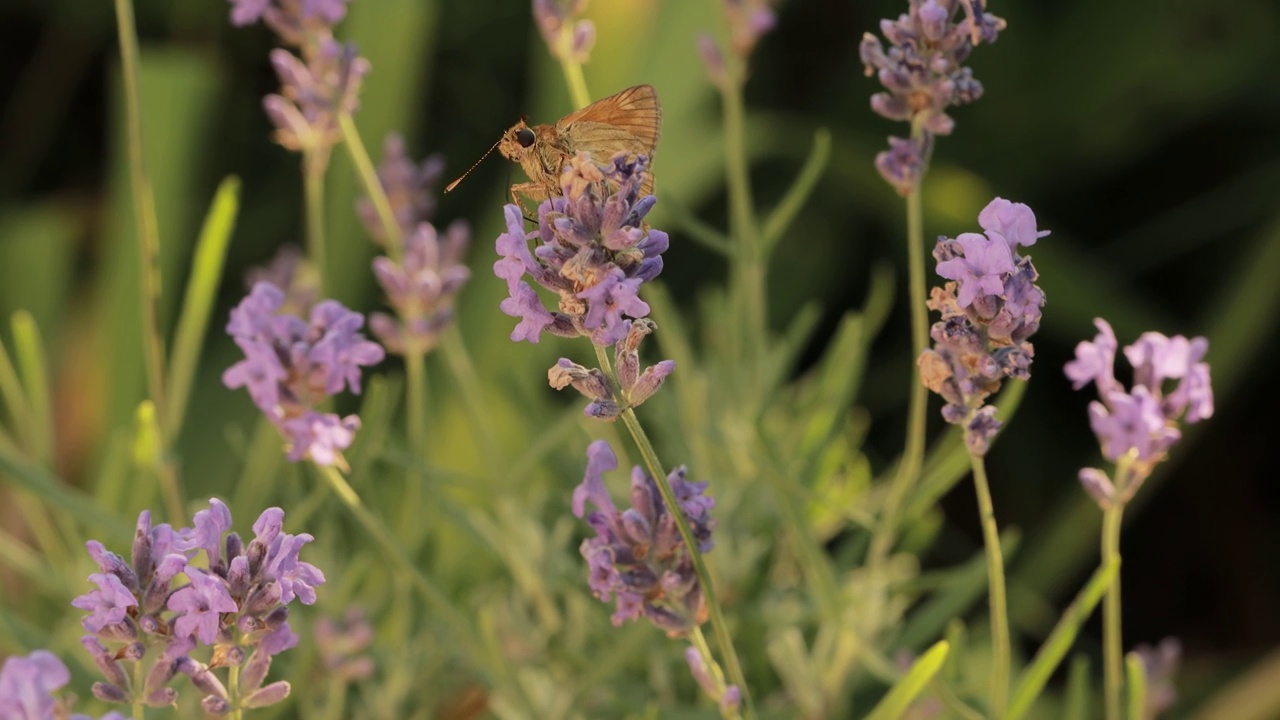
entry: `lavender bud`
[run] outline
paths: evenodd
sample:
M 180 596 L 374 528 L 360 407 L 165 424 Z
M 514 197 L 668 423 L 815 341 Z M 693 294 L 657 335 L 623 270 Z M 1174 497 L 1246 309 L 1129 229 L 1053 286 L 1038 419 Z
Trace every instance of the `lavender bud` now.
M 277 681 L 258 690 L 243 700 L 243 707 L 250 709 L 266 707 L 282 701 L 287 698 L 290 693 L 290 684 L 286 681 Z
M 119 686 L 108 682 L 96 681 L 91 687 L 91 692 L 94 697 L 105 702 L 112 703 L 123 704 L 130 703 L 132 699 L 128 692 Z

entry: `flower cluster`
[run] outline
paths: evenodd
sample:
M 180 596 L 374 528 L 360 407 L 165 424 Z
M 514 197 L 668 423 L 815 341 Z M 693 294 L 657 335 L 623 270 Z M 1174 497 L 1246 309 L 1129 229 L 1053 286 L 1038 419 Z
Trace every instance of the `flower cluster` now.
M 299 639 L 288 626 L 288 605 L 295 599 L 309 605 L 316 601 L 315 587 L 326 582 L 321 570 L 299 559 L 300 549 L 313 539 L 311 535 L 282 533 L 284 513 L 280 508 L 267 508 L 253 525 L 255 537 L 246 545 L 232 527 L 230 511 L 222 501 L 213 498 L 208 509 L 196 513 L 192 527 L 175 530 L 166 523 L 153 526 L 148 510 L 139 515 L 129 563 L 94 540 L 85 544 L 100 571 L 88 577 L 98 587 L 72 601 L 72 605 L 89 613 L 81 622 L 89 634 L 81 642 L 107 680 L 94 683 L 93 694 L 104 701 L 123 703 L 139 701 L 151 706 L 172 705 L 178 693 L 168 685 L 178 672 L 187 675 L 205 695 L 201 704 L 210 714 L 224 714 L 234 708 L 266 707 L 288 697 L 290 684 L 283 681 L 262 685 L 274 656 L 294 646 Z M 140 663 L 155 649 L 159 649 L 141 687 L 135 686 L 123 662 Z M 232 697 L 212 668 L 239 667 L 238 697 Z M 213 648 L 207 665 L 190 657 L 197 645 Z M 205 553 L 206 568 L 191 564 L 199 551 Z M 173 581 L 182 574 L 188 582 L 174 589 Z
M 536 23 L 553 57 L 565 62 L 584 63 L 588 61 L 596 36 L 594 24 L 589 19 L 578 19 L 585 11 L 587 0 L 532 0 L 533 14 Z
M 289 458 L 295 462 L 306 457 L 321 465 L 342 465 L 341 451 L 350 446 L 360 421 L 355 415 L 344 418 L 316 409 L 322 401 L 346 388 L 360 393 L 361 366 L 375 365 L 385 357 L 382 348 L 359 333 L 365 318 L 330 299 L 311 307 L 308 322 L 297 316 L 278 313 L 286 297 L 279 287 L 260 281 L 232 312 L 227 330 L 246 357 L 223 373 L 223 383 L 230 388 L 246 387 L 256 405 L 290 442 Z
M 454 221 L 441 236 L 430 220 L 435 208 L 434 190 L 443 172 L 443 159 L 433 155 L 421 164 L 414 163 L 407 155 L 402 137 L 391 135 L 386 140 L 383 161 L 377 173 L 404 241 L 399 260 L 383 255 L 373 260 L 373 270 L 396 314 L 373 313 L 370 318 L 370 329 L 390 352 L 398 354 L 423 354 L 434 347 L 442 330 L 452 321 L 455 297 L 471 275 L 463 260 L 471 236 L 466 222 Z M 389 240 L 371 201 L 364 199 L 358 207 L 361 218 L 372 237 L 385 246 Z
M 630 330 L 625 319 L 646 317 L 650 307 L 637 295 L 642 284 L 657 277 L 663 268 L 661 255 L 670 244 L 667 233 L 647 228 L 644 218 L 656 202 L 656 197 L 639 195 L 648 158 L 620 155 L 607 165 L 597 166 L 586 154 L 579 154 L 566 165 L 561 177 L 563 195 L 545 200 L 538 209 L 539 229 L 526 233 L 520 207 L 512 203 L 505 206 L 507 230 L 496 239 L 496 251 L 503 257 L 494 264 L 495 275 L 507 282 L 510 296 L 499 305 L 504 314 L 522 319 L 511 334 L 511 340 L 537 342 L 543 330 L 565 337 L 589 336 L 596 345 L 609 346 L 624 338 Z M 548 311 L 532 287 L 522 279 L 526 274 L 541 286 L 559 295 L 558 312 Z M 541 241 L 536 250 L 530 252 L 529 240 Z
M 45 650 L 37 650 L 24 657 L 16 656 L 7 658 L 0 667 L 0 720 L 92 720 L 90 716 L 70 713 L 71 698 L 57 698 L 52 694 L 70 681 L 70 672 L 58 657 Z M 109 712 L 99 720 L 126 720 L 118 712 Z
M 739 60 L 745 62 L 750 56 L 761 38 L 775 27 L 777 19 L 770 0 L 723 0 L 722 4 L 725 14 L 729 31 L 730 47 Z M 697 38 L 698 49 L 711 81 L 719 87 L 724 87 L 728 81 L 729 73 L 721 50 L 709 34 L 702 33 Z M 744 75 L 739 72 L 738 82 Z
M 273 50 L 270 59 L 282 85 L 281 93 L 268 95 L 264 100 L 264 108 L 277 129 L 275 137 L 280 144 L 291 150 L 305 153 L 322 167 L 327 160 L 328 150 L 340 140 L 338 116 L 356 111 L 360 86 L 370 67 L 368 61 L 358 56 L 354 45 L 341 43 L 333 38 L 333 26 L 345 17 L 347 0 L 232 0 L 231 21 L 238 26 L 246 26 L 261 20 L 276 33 L 286 45 L 300 48 L 301 58 L 284 49 Z
M 589 567 L 589 585 L 596 597 L 605 602 L 615 599 L 616 607 L 612 620 L 615 625 L 643 616 L 673 637 L 683 636 L 706 620 L 707 609 L 692 561 L 669 509 L 662 500 L 655 481 L 638 467 L 632 468 L 630 496 L 631 507 L 619 513 L 604 483 L 602 473 L 619 467 L 616 456 L 606 441 L 594 441 L 587 450 L 587 465 L 583 482 L 573 491 L 572 510 L 595 530 L 596 535 L 583 541 L 580 550 Z M 709 515 L 715 499 L 704 495 L 708 483 L 687 482 L 683 466 L 672 471 L 667 478 L 697 541 L 699 551 L 705 553 L 713 547 L 711 535 L 716 523 Z M 587 514 L 586 503 L 590 501 L 597 509 Z
M 664 360 L 641 371 L 638 350 L 641 340 L 655 330 L 656 325 L 648 319 L 624 320 L 627 331 L 622 340 L 615 345 L 615 368 L 617 384 L 616 390 L 605 375 L 600 369 L 583 367 L 563 357 L 547 372 L 550 386 L 558 390 L 570 385 L 591 400 L 584 412 L 587 416 L 605 420 L 616 420 L 625 409 L 638 406 L 654 394 L 675 367 L 674 360 Z
M 735 685 L 725 686 L 723 679 L 708 666 L 701 652 L 695 647 L 686 648 L 685 657 L 692 674 L 699 685 L 718 705 L 723 717 L 734 717 L 741 705 L 742 697 L 740 688 Z
M 1099 317 L 1095 322 L 1098 332 L 1094 340 L 1078 343 L 1074 359 L 1066 364 L 1065 373 L 1077 390 L 1093 382 L 1100 398 L 1089 405 L 1090 424 L 1108 461 L 1126 464 L 1127 472 L 1115 482 L 1098 468 L 1081 469 L 1080 479 L 1086 490 L 1104 508 L 1128 501 L 1154 467 L 1181 436 L 1179 422 L 1195 423 L 1212 416 L 1214 408 L 1209 367 L 1203 360 L 1209 343 L 1204 337 L 1189 339 L 1181 335 L 1170 338 L 1156 332 L 1148 332 L 1122 350 L 1133 369 L 1133 386 L 1128 391 L 1114 376 L 1114 366 L 1118 343 L 1111 326 Z
M 321 290 L 318 271 L 298 246 L 293 244 L 287 244 L 280 247 L 276 253 L 266 265 L 252 268 L 245 273 L 245 289 L 251 291 L 259 282 L 266 282 L 282 290 L 286 296 L 279 312 L 296 315 L 304 315 L 319 299 Z
M 911 140 L 890 139 L 891 149 L 876 156 L 876 165 L 886 180 L 904 195 L 910 194 L 918 184 L 933 136 L 951 134 L 955 121 L 945 112 L 949 107 L 967 104 L 978 99 L 983 91 L 982 85 L 963 64 L 977 44 L 995 42 L 1006 21 L 985 11 L 985 0 L 910 0 L 909 11 L 895 20 L 881 20 L 881 31 L 889 43 L 888 49 L 871 33 L 865 33 L 858 52 L 869 76 L 875 72 L 886 91 L 872 95 L 871 107 L 887 119 L 911 122 Z M 901 146 L 902 142 L 911 145 L 909 151 Z
M 977 220 L 985 233 L 963 233 L 954 239 L 940 237 L 933 254 L 937 262 L 937 274 L 951 281 L 932 291 L 928 306 L 943 316 L 929 331 L 935 347 L 924 351 L 918 362 L 923 383 L 947 402 L 942 413 L 947 422 L 964 426 L 968 450 L 975 456 L 983 456 L 1000 424 L 994 417 L 995 407 L 984 404 L 1007 376 L 1027 380 L 1034 352 L 1028 338 L 1038 329 L 1046 296 L 1034 282 L 1039 278 L 1030 258 L 1018 256 L 1017 247 L 1032 245 L 1049 231 L 1037 231 L 1035 215 L 1028 206 L 997 197 L 982 210 Z

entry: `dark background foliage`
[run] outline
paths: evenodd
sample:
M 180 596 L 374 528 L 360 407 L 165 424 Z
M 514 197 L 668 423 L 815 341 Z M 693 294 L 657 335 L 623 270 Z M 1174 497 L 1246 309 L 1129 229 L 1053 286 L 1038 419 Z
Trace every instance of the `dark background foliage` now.
M 973 230 L 977 211 L 993 194 L 1028 203 L 1052 235 L 1032 249 L 1048 298 L 1030 391 L 989 460 L 1000 523 L 1023 529 L 1026 541 L 1012 563 L 1013 596 L 1023 629 L 1047 626 L 1045 603 L 1060 604 L 1091 570 L 1097 517 L 1073 479 L 1078 467 L 1099 462 L 1084 410 L 1090 395 L 1072 392 L 1060 371 L 1077 341 L 1093 336 L 1092 317 L 1109 317 L 1124 344 L 1145 330 L 1208 335 L 1218 397 L 1217 416 L 1190 432 L 1129 514 L 1124 538 L 1126 638 L 1134 642 L 1178 635 L 1204 688 L 1280 643 L 1280 486 L 1274 458 L 1280 254 L 1280 6 L 1264 1 L 1081 0 L 1069 3 L 991 3 L 1010 25 L 997 44 L 976 51 L 971 64 L 987 90 L 980 103 L 956 110 L 957 132 L 940 140 L 925 191 L 927 236 Z M 95 437 L 118 425 L 141 391 L 139 366 L 94 303 L 129 308 L 132 266 L 115 247 L 125 238 L 118 114 L 114 18 L 107 0 L 3 0 L 0 11 L 0 312 L 30 307 L 67 360 L 58 370 L 64 472 L 81 483 L 94 476 Z M 881 336 L 861 401 L 875 419 L 868 452 L 881 467 L 900 449 L 909 362 L 901 202 L 870 170 L 886 135 L 903 130 L 869 112 L 868 96 L 878 88 L 857 61 L 858 38 L 903 6 L 897 1 L 790 0 L 757 51 L 747 92 L 756 194 L 766 208 L 783 195 L 818 127 L 834 133 L 833 161 L 771 270 L 774 324 L 781 328 L 804 302 L 820 301 L 829 330 L 845 308 L 861 305 L 873 266 L 888 263 L 899 276 L 898 305 Z M 137 12 L 147 60 L 156 66 L 146 88 L 163 118 L 150 123 L 167 238 L 190 238 L 216 182 L 232 172 L 245 178 L 245 200 L 221 297 L 224 307 L 239 299 L 243 271 L 301 233 L 297 158 L 270 143 L 259 98 L 277 85 L 265 58 L 273 40 L 263 28 L 230 29 L 222 0 L 139 0 Z M 361 118 L 372 151 L 382 130 L 402 126 L 415 153 L 442 152 L 452 173 L 468 166 L 517 117 L 550 122 L 569 108 L 562 86 L 531 24 L 527 3 L 514 0 L 357 0 L 349 27 L 375 63 Z M 655 83 L 667 107 L 657 170 L 663 203 L 678 202 L 716 225 L 726 214 L 718 148 L 703 142 L 717 121 L 718 101 L 691 58 L 694 33 L 715 22 L 714 2 L 634 0 L 652 23 L 631 29 L 602 22 L 600 49 L 587 77 L 597 97 L 637 81 Z M 494 157 L 441 203 L 441 218 L 470 218 L 478 229 L 471 265 L 482 276 L 508 181 L 520 173 Z M 334 190 L 339 298 L 364 310 L 379 302 L 364 265 L 372 251 L 349 219 L 350 171 L 342 157 Z M 664 281 L 687 306 L 724 274 L 718 259 L 674 230 Z M 930 565 L 968 558 L 981 543 L 971 489 L 962 482 L 945 500 L 949 522 Z M 196 401 L 224 411 L 215 376 L 230 346 L 216 333 Z M 491 303 L 464 308 L 476 336 L 502 323 Z M 183 448 L 192 467 L 217 467 L 218 446 Z M 181 269 L 166 277 L 166 298 L 181 290 Z M 705 12 L 675 8 L 705 3 Z

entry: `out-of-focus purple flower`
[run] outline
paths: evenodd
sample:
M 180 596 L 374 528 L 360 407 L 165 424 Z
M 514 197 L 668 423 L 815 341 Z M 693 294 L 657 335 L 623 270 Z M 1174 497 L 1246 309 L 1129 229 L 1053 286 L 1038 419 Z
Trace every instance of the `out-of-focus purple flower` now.
M 231 4 L 231 21 L 233 25 L 246 26 L 262 20 L 288 44 L 296 46 L 304 46 L 310 38 L 331 36 L 333 27 L 345 17 L 346 5 L 352 0 L 229 0 Z
M 19 720 L 41 720 L 54 718 L 59 704 L 52 694 L 70 681 L 70 673 L 60 659 L 46 650 L 37 650 L 24 657 L 16 656 L 6 659 L 0 669 L 0 718 Z
M 1104 457 L 1117 464 L 1123 460 L 1128 470 L 1121 477 L 1109 478 L 1101 470 L 1087 468 L 1080 474 L 1086 489 L 1104 509 L 1115 502 L 1126 503 L 1181 436 L 1180 422 L 1195 423 L 1212 416 L 1214 408 L 1209 366 L 1203 359 L 1209 347 L 1206 338 L 1168 337 L 1156 332 L 1145 332 L 1135 343 L 1124 348 L 1123 353 L 1134 369 L 1132 389 L 1127 389 L 1116 380 L 1113 367 L 1118 343 L 1110 324 L 1098 317 L 1094 322 L 1099 332 L 1093 341 L 1083 341 L 1077 345 L 1075 359 L 1067 363 L 1064 370 L 1076 390 L 1093 383 L 1100 399 L 1089 404 L 1090 423 L 1101 444 Z M 1101 501 L 1095 489 L 1103 478 L 1110 491 Z
M 617 459 L 607 442 L 600 440 L 589 445 L 587 467 L 583 482 L 575 490 L 572 501 L 574 515 L 585 518 L 597 535 L 582 542 L 580 551 L 588 563 L 589 585 L 596 597 L 606 602 L 615 598 L 616 610 L 611 619 L 615 625 L 643 616 L 673 637 L 683 636 L 706 620 L 707 610 L 689 552 L 685 546 L 673 518 L 660 495 L 656 483 L 638 467 L 632 469 L 630 497 L 631 507 L 619 513 L 604 483 L 603 472 L 617 468 Z M 677 468 L 667 477 L 702 552 L 711 550 L 715 522 L 708 513 L 715 500 L 704 495 L 708 483 L 692 483 L 685 480 L 685 468 Z M 597 509 L 587 513 L 586 502 L 591 502 Z
M 319 275 L 300 248 L 296 245 L 288 244 L 282 246 L 265 266 L 251 268 L 245 275 L 245 289 L 250 290 L 260 282 L 265 282 L 283 290 L 286 295 L 280 312 L 287 314 L 304 315 L 319 299 L 320 292 Z
M 740 708 L 741 702 L 741 691 L 736 685 L 725 686 L 723 681 L 718 681 L 707 665 L 701 652 L 695 647 L 686 648 L 685 655 L 686 661 L 690 668 L 692 675 L 706 694 L 719 705 L 722 715 L 728 717 Z
M 591 20 L 579 19 L 585 10 L 587 4 L 587 0 L 532 0 L 533 16 L 552 56 L 564 62 L 583 63 L 588 62 L 596 37 L 595 27 Z
M 341 620 L 336 621 L 329 617 L 322 617 L 315 623 L 314 634 L 316 646 L 326 670 L 326 677 L 332 681 L 343 682 L 355 682 L 371 677 L 375 669 L 373 657 L 368 653 L 373 641 L 373 629 L 363 611 L 357 607 L 350 607 Z
M 389 351 L 396 354 L 424 353 L 434 348 L 441 333 L 453 319 L 456 296 L 469 278 L 470 272 L 463 259 L 470 237 L 469 225 L 462 221 L 454 221 L 441 239 L 432 223 L 422 222 L 406 239 L 403 255 L 399 263 L 386 256 L 377 257 L 373 262 L 374 273 L 387 295 L 389 304 L 396 310 L 396 318 L 379 312 L 370 317 L 370 328 Z
M 986 399 L 998 390 L 1005 377 L 1028 379 L 1035 350 L 1028 340 L 1040 324 L 1044 293 L 1034 282 L 1039 278 L 1030 258 L 1018 256 L 1017 249 L 1049 233 L 1036 230 L 1034 215 L 1028 206 L 996 197 L 978 216 L 986 234 L 962 233 L 954 240 L 941 236 L 933 252 L 939 275 L 952 281 L 933 289 L 927 306 L 943 316 L 929 331 L 935 345 L 918 359 L 922 382 L 944 398 L 943 418 L 964 428 L 969 453 L 984 456 L 1000 425 Z
M 101 631 L 106 627 L 124 622 L 127 616 L 128 608 L 137 606 L 138 602 L 130 590 L 124 586 L 116 574 L 94 573 L 88 577 L 99 588 L 76 598 L 71 602 L 72 606 L 90 612 L 90 616 L 82 619 L 82 626 L 90 632 L 96 633 Z
M 647 319 L 625 320 L 626 333 L 622 340 L 615 344 L 615 368 L 618 388 L 616 392 L 600 369 L 583 367 L 563 357 L 547 372 L 550 386 L 558 390 L 571 385 L 591 401 L 584 411 L 587 416 L 609 421 L 616 420 L 624 410 L 639 406 L 655 393 L 675 367 L 674 360 L 664 360 L 641 371 L 638 353 L 639 343 L 656 328 L 655 324 Z
M 887 48 L 871 33 L 865 33 L 858 52 L 868 75 L 876 74 L 886 91 L 871 96 L 871 108 L 888 119 L 910 122 L 915 135 L 930 144 L 933 135 L 949 135 L 954 127 L 954 120 L 945 112 L 949 107 L 967 104 L 981 97 L 984 88 L 963 64 L 977 44 L 995 42 L 1006 21 L 985 11 L 985 0 L 909 0 L 909 9 L 896 20 L 882 20 L 881 31 L 889 43 Z M 909 194 L 914 184 L 905 191 L 881 167 L 881 173 L 904 194 Z
M 442 178 L 445 165 L 443 156 L 436 154 L 429 156 L 421 163 L 416 163 L 408 155 L 404 139 L 400 134 L 388 134 L 384 142 L 384 154 L 377 171 L 378 177 L 403 237 L 410 235 L 418 225 L 432 220 L 436 206 L 436 190 Z M 357 207 L 360 218 L 370 236 L 378 243 L 385 246 L 387 240 L 384 228 L 371 200 L 362 197 Z
M 928 138 L 914 139 L 905 139 L 891 136 L 888 140 L 889 149 L 877 154 L 874 164 L 880 175 L 904 197 L 913 192 L 919 183 L 924 171 L 924 159 L 927 153 L 926 144 L 932 141 Z
M 276 49 L 271 52 L 270 59 L 282 85 L 280 94 L 270 94 L 264 100 L 264 108 L 276 127 L 275 140 L 288 149 L 308 153 L 325 152 L 340 140 L 339 115 L 355 113 L 359 103 L 359 91 L 364 77 L 370 70 L 370 62 L 358 56 L 354 45 L 341 43 L 330 38 L 322 41 L 301 59 L 286 50 Z
M 770 0 L 723 0 L 722 4 L 726 13 L 730 34 L 730 44 L 735 54 L 744 59 L 750 56 L 759 40 L 776 26 L 777 19 Z
M 1133 649 L 1141 660 L 1146 680 L 1145 706 L 1143 710 L 1143 720 L 1154 720 L 1172 707 L 1177 699 L 1175 676 L 1182 657 L 1182 645 L 1176 638 L 1169 637 L 1164 639 L 1155 647 L 1145 644 L 1140 644 Z
M 565 337 L 589 336 L 596 345 L 609 346 L 621 340 L 629 330 L 624 319 L 646 317 L 650 307 L 637 297 L 640 286 L 658 276 L 669 241 L 667 233 L 648 228 L 643 220 L 656 201 L 655 196 L 639 194 L 648 159 L 618 156 L 608 165 L 596 166 L 586 154 L 579 154 L 566 165 L 561 178 L 564 195 L 546 200 L 539 206 L 539 229 L 525 233 L 520 207 L 510 204 L 505 207 L 507 231 L 497 238 L 496 249 L 501 258 L 494 265 L 495 275 L 507 281 L 510 297 L 500 305 L 504 313 L 522 320 L 511 339 L 537 342 L 543 330 Z M 546 311 L 527 282 L 522 279 L 525 275 L 560 298 L 556 312 Z M 530 253 L 528 241 L 539 240 L 536 250 Z
M 230 388 L 246 387 L 255 403 L 291 442 L 290 459 L 296 461 L 308 456 L 321 465 L 341 464 L 340 452 L 349 446 L 360 423 L 354 415 L 347 418 L 314 410 L 324 399 L 345 389 L 360 393 L 360 367 L 380 363 L 385 354 L 382 348 L 359 333 L 365 319 L 334 301 L 324 301 L 311 308 L 308 323 L 298 317 L 279 313 L 285 296 L 278 287 L 260 282 L 232 312 L 227 329 L 246 357 L 223 373 L 223 383 Z

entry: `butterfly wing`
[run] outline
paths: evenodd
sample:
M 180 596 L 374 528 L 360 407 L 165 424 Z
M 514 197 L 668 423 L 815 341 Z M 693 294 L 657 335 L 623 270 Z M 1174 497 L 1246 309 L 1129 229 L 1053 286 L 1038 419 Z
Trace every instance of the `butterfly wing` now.
M 626 136 L 618 135 L 618 130 L 634 139 L 623 149 L 634 154 L 653 155 L 660 136 L 661 110 L 656 92 L 651 85 L 637 85 L 591 104 L 561 119 L 556 125 L 559 132 L 569 137 L 572 144 L 599 157 L 594 142 L 603 142 L 611 144 L 627 141 Z

